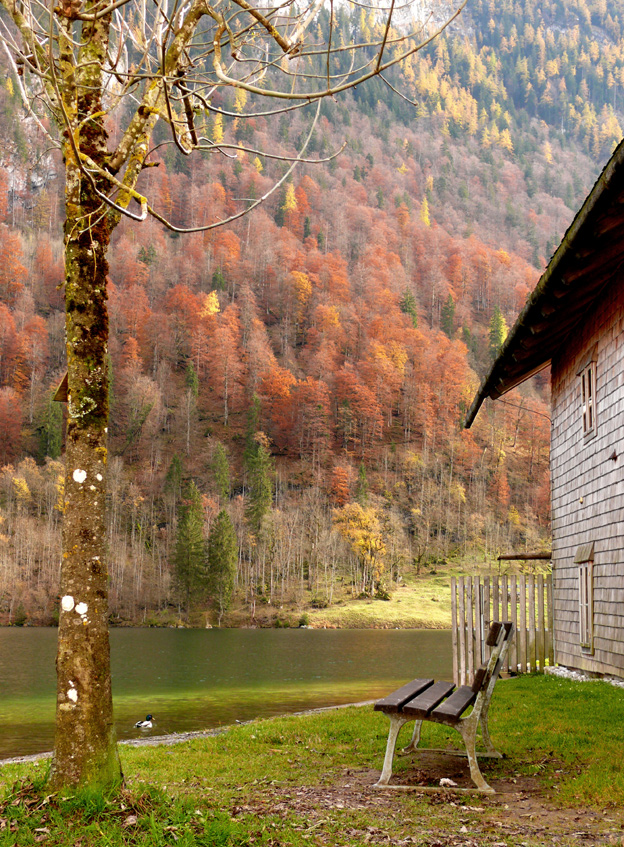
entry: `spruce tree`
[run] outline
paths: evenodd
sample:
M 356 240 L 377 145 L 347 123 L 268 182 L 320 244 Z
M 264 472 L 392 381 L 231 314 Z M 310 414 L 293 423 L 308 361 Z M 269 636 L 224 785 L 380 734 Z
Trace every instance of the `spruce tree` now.
M 194 599 L 200 599 L 200 595 L 205 584 L 205 545 L 203 535 L 203 512 L 201 495 L 194 482 L 191 482 L 185 492 L 185 496 L 179 507 L 178 521 L 174 554 L 174 569 L 176 586 L 180 600 L 188 611 Z
M 47 457 L 57 460 L 61 454 L 63 438 L 63 416 L 61 404 L 54 401 L 53 393 L 49 393 L 45 398 L 44 402 L 36 418 L 35 425 L 39 443 L 38 458 L 42 461 Z
M 214 480 L 218 495 L 222 503 L 229 501 L 231 487 L 230 470 L 228 458 L 224 445 L 219 441 L 216 446 L 213 462 L 213 470 Z
M 252 532 L 257 535 L 260 531 L 264 517 L 271 507 L 273 498 L 274 463 L 269 448 L 269 441 L 265 433 L 260 430 L 260 420 L 261 408 L 258 396 L 254 395 L 248 412 L 244 461 L 247 474 L 247 483 L 248 493 L 246 509 L 246 518 Z
M 442 307 L 441 314 L 441 330 L 451 339 L 453 338 L 455 331 L 454 321 L 455 311 L 455 303 L 451 294 L 449 294 L 446 301 Z
M 208 539 L 207 556 L 207 568 L 208 584 L 212 605 L 216 609 L 218 617 L 218 625 L 220 626 L 223 615 L 229 608 L 235 580 L 238 554 L 238 545 L 234 526 L 226 510 L 221 510 L 215 520 Z
M 247 461 L 248 484 L 249 488 L 246 510 L 247 521 L 253 533 L 258 535 L 261 529 L 264 517 L 271 508 L 273 496 L 274 463 L 268 448 L 268 440 L 263 432 L 257 432 L 255 439 L 255 448 L 249 455 Z
M 199 380 L 194 366 L 192 360 L 189 359 L 186 366 L 185 380 L 187 389 L 189 390 L 194 398 L 197 398 L 199 393 Z
M 362 462 L 359 467 L 356 491 L 356 499 L 360 506 L 365 507 L 368 502 L 368 484 L 366 470 L 364 463 Z
M 492 360 L 496 359 L 507 336 L 508 332 L 508 327 L 498 305 L 496 305 L 489 323 L 488 337 L 489 341 L 488 347 L 490 356 Z
M 411 317 L 412 324 L 415 329 L 418 325 L 417 304 L 414 295 L 409 289 L 406 289 L 399 304 L 401 311 Z

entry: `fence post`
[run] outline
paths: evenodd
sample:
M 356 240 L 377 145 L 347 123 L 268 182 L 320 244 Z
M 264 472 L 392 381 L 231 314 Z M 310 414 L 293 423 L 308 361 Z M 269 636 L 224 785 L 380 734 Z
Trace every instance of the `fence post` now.
M 492 581 L 493 584 L 492 589 L 492 621 L 500 621 L 501 619 L 499 612 L 499 580 L 498 576 L 495 576 Z
M 492 618 L 490 612 L 490 577 L 488 576 L 483 579 L 484 593 L 484 633 L 489 632 L 489 628 L 492 622 Z M 484 660 L 490 657 L 489 655 L 485 655 Z M 487 653 L 487 646 L 485 649 L 485 653 Z
M 529 633 L 528 660 L 530 663 L 530 671 L 535 673 L 536 667 L 536 657 L 537 653 L 536 646 L 536 634 L 535 621 L 536 617 L 535 600 L 535 574 L 530 574 L 528 581 L 528 625 Z
M 539 574 L 537 579 L 538 621 L 539 643 L 538 647 L 539 655 L 539 662 L 540 672 L 544 674 L 546 649 L 546 638 L 544 612 L 544 578 L 542 574 Z
M 458 581 L 459 591 L 459 669 L 459 673 L 460 685 L 466 685 L 466 621 L 465 610 L 464 587 L 464 578 L 460 577 Z
M 483 651 L 482 647 L 483 637 L 482 595 L 482 589 L 479 576 L 473 576 L 474 616 L 474 627 L 475 637 L 474 641 L 475 653 L 475 667 L 479 667 L 483 662 Z
M 519 636 L 519 666 L 520 672 L 525 673 L 527 669 L 527 636 L 526 613 L 526 578 L 524 574 L 519 575 L 519 606 L 518 610 L 519 614 L 518 628 Z
M 549 638 L 548 649 L 548 660 L 551 667 L 554 666 L 554 620 L 553 597 L 553 587 L 554 575 L 550 573 L 547 583 L 547 605 L 548 627 Z
M 457 598 L 457 581 L 455 577 L 451 577 L 451 603 L 452 625 L 452 640 L 453 662 L 453 681 L 456 686 L 460 686 L 459 675 L 458 636 Z
M 518 605 L 517 578 L 514 574 L 510 579 L 510 593 L 511 615 L 511 620 L 514 626 L 515 634 L 509 649 L 511 655 L 510 659 L 511 669 L 515 675 L 518 671 L 518 640 L 519 636 L 518 631 Z
M 472 580 L 468 577 L 466 581 L 467 596 L 466 597 L 466 633 L 467 653 L 467 678 L 465 684 L 472 684 L 474 676 L 474 651 L 475 645 L 474 636 L 473 613 L 474 605 Z
M 501 583 L 501 615 L 500 620 L 504 622 L 509 620 L 508 613 L 509 604 L 508 583 L 507 575 L 506 574 L 502 576 Z M 504 666 L 504 670 L 509 671 L 509 651 L 507 651 Z

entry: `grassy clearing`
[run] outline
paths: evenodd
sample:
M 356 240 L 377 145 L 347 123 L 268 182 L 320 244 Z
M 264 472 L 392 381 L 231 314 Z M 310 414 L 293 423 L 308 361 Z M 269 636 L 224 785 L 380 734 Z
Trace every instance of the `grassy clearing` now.
M 41 844 L 83 847 L 90 845 L 223 845 L 229 847 L 315 844 L 354 847 L 371 843 L 415 844 L 427 847 L 443 844 L 542 845 L 547 842 L 542 829 L 549 818 L 563 844 L 576 844 L 579 832 L 591 819 L 596 839 L 588 843 L 621 843 L 618 815 L 624 804 L 624 732 L 624 691 L 600 682 L 579 683 L 547 677 L 525 677 L 498 683 L 491 710 L 491 734 L 507 758 L 484 765 L 487 779 L 504 793 L 499 796 L 400 793 L 375 790 L 372 786 L 382 762 L 388 720 L 367 706 L 260 721 L 233 728 L 221 735 L 161 748 L 121 748 L 126 784 L 123 793 L 112 800 L 89 792 L 67 797 L 44 797 L 45 763 L 0 768 L 0 847 Z M 421 759 L 397 759 L 397 780 L 437 781 L 440 774 L 420 767 Z M 438 726 L 424 724 L 424 740 L 427 746 L 443 747 L 456 742 L 456 734 Z M 570 835 L 565 837 L 565 807 L 585 806 L 583 825 L 574 811 L 569 813 Z M 518 811 L 514 805 L 536 801 L 539 796 L 542 811 Z M 550 815 L 555 802 L 560 809 L 556 819 Z M 446 834 L 460 840 L 435 840 Z
M 400 586 L 393 588 L 390 600 L 366 598 L 354 599 L 345 595 L 336 597 L 333 605 L 318 609 L 312 604 L 273 606 L 257 606 L 254 621 L 255 625 L 296 627 L 303 623 L 315 628 L 390 628 L 447 629 L 451 628 L 451 616 L 450 569 L 446 566 L 443 573 L 408 574 Z M 249 611 L 245 606 L 231 611 L 224 620 L 225 626 L 244 626 L 250 624 Z M 196 625 L 202 625 L 202 621 L 196 621 Z
M 315 627 L 362 628 L 401 628 L 446 629 L 451 628 L 451 596 L 449 574 L 441 575 L 426 575 L 408 578 L 403 585 L 393 590 L 391 600 L 365 599 L 344 601 L 325 609 L 312 609 L 307 612 L 310 625 Z

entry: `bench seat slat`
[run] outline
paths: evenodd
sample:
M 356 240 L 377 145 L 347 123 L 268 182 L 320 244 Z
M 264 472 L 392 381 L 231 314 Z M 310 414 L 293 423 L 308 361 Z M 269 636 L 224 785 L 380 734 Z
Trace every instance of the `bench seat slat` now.
M 465 710 L 475 702 L 477 694 L 473 690 L 472 686 L 462 686 L 455 691 L 442 703 L 438 706 L 429 714 L 428 719 L 434 721 L 437 719 L 448 720 L 458 720 Z
M 400 712 L 404 704 L 422 692 L 433 684 L 434 679 L 415 679 L 375 703 L 374 710 L 381 711 L 388 714 Z
M 405 704 L 403 708 L 403 713 L 417 719 L 425 719 L 433 709 L 446 697 L 452 692 L 455 684 L 441 681 L 436 683 L 429 687 L 422 693 Z

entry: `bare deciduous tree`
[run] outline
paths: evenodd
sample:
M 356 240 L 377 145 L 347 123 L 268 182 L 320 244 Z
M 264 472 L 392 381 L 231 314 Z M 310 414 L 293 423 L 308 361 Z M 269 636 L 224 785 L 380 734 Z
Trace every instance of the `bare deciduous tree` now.
M 107 254 L 112 231 L 124 215 L 141 222 L 151 214 L 171 230 L 178 230 L 141 190 L 141 171 L 150 166 L 151 138 L 158 120 L 165 122 L 180 153 L 187 156 L 197 149 L 231 155 L 222 138 L 208 136 L 202 116 L 218 111 L 212 103 L 218 89 L 234 89 L 248 96 L 239 95 L 239 118 L 303 108 L 378 76 L 383 80 L 388 69 L 427 45 L 443 28 L 423 19 L 421 0 L 366 5 L 347 0 L 335 6 L 331 0 L 273 0 L 265 5 L 255 0 L 41 0 L 0 0 L 6 14 L 0 22 L 0 37 L 13 68 L 25 106 L 63 156 L 65 171 L 65 280 L 68 410 L 61 602 L 57 664 L 57 722 L 52 781 L 55 786 L 89 783 L 112 784 L 122 776 L 114 738 L 107 624 L 107 568 L 105 552 L 105 513 L 108 411 L 108 377 Z M 375 17 L 377 34 L 365 42 L 353 43 L 337 21 L 355 6 Z M 228 221 L 248 212 L 266 196 L 246 203 Z M 305 144 L 274 189 L 304 157 Z M 46 130 L 45 112 L 52 117 L 56 132 Z M 275 109 L 260 105 L 267 100 L 277 101 Z M 246 148 L 250 154 L 275 155 Z

